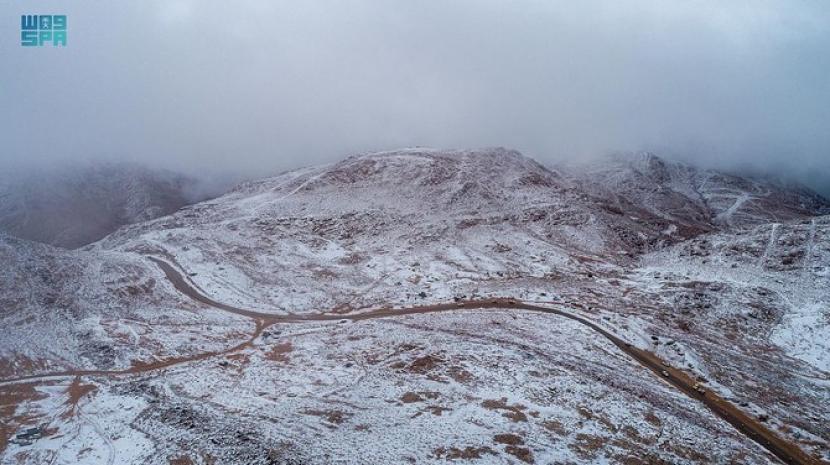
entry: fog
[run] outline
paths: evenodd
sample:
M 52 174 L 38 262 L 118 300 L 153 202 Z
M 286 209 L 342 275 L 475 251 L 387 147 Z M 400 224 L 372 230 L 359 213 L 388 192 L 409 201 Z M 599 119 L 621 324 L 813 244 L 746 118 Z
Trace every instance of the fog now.
M 564 1 L 322 1 L 308 2 L 185 0 L 102 1 L 58 1 L 0 3 L 3 33 L 0 37 L 0 162 L 5 166 L 20 163 L 51 164 L 91 159 L 126 160 L 195 174 L 220 172 L 255 176 L 304 165 L 332 161 L 356 152 L 409 146 L 456 147 L 507 146 L 545 162 L 622 150 L 648 150 L 721 168 L 741 167 L 797 177 L 827 194 L 830 190 L 830 4 L 825 1 L 612 0 Z M 20 47 L 20 14 L 67 14 L 68 47 Z

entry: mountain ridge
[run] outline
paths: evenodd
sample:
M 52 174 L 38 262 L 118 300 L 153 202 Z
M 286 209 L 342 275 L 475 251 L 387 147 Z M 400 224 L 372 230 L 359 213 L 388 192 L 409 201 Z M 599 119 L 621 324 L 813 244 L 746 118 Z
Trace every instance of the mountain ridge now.
M 100 239 L 124 224 L 141 222 L 171 213 L 181 207 L 210 197 L 210 190 L 205 191 L 198 180 L 170 171 L 152 169 L 128 163 L 97 162 L 72 166 L 56 166 L 45 168 L 17 168 L 0 175 L 0 229 L 19 237 L 71 249 L 80 247 Z

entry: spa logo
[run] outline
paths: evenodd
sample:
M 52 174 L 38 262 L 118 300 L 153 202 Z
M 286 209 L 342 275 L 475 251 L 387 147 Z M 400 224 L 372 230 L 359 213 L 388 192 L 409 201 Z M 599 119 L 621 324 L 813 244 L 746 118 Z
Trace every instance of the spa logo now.
M 48 43 L 54 46 L 66 46 L 67 42 L 67 15 L 21 15 L 21 46 L 43 46 Z

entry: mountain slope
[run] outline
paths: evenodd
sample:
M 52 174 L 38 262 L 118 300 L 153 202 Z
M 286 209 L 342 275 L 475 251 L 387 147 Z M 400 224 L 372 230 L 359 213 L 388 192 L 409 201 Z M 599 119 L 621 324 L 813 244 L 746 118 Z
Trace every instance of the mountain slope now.
M 128 164 L 96 164 L 73 167 L 8 171 L 0 175 L 0 229 L 14 236 L 67 248 L 76 248 L 99 239 L 125 224 L 145 221 L 168 214 L 185 205 L 205 198 L 195 180 L 169 172 L 151 170 Z
M 630 202 L 656 215 L 702 231 L 710 231 L 723 227 L 737 227 L 792 220 L 830 213 L 830 201 L 801 186 L 783 184 L 769 179 L 748 178 L 712 170 L 704 170 L 680 163 L 664 160 L 651 153 L 618 154 L 586 164 L 568 167 L 570 172 L 583 187 L 601 197 Z
M 654 311 L 639 314 L 661 338 L 654 342 L 656 351 L 675 364 L 692 363 L 702 375 L 746 408 L 776 427 L 805 442 L 827 441 L 827 432 L 821 425 L 830 415 L 826 385 L 830 377 L 830 348 L 826 342 L 830 336 L 830 216 L 819 216 L 811 219 L 755 226 L 734 232 L 720 232 L 704 235 L 646 256 L 630 276 L 637 293 L 644 292 L 654 304 Z
M 331 166 L 287 173 L 281 176 L 242 185 L 225 196 L 187 208 L 169 217 L 124 228 L 97 244 L 97 248 L 144 251 L 159 249 L 187 262 L 200 286 L 232 302 L 250 306 L 300 312 L 322 307 L 357 306 L 411 302 L 424 292 L 430 300 L 496 292 L 511 278 L 524 280 L 531 293 L 551 277 L 587 273 L 593 266 L 614 267 L 628 262 L 641 251 L 680 240 L 683 236 L 666 234 L 673 223 L 632 206 L 627 214 L 578 189 L 561 176 L 514 152 L 502 149 L 448 152 L 413 149 L 356 156 Z
M 156 267 L 134 254 L 69 251 L 0 234 L 0 319 L 0 323 L 6 329 L 0 343 L 0 372 L 4 378 L 72 368 L 106 369 L 111 368 L 127 368 L 139 362 L 188 353 L 198 353 L 211 346 L 221 346 L 232 333 L 246 330 L 246 323 L 217 312 L 192 313 L 197 307 L 174 291 Z M 218 325 L 214 331 L 201 331 L 211 325 Z

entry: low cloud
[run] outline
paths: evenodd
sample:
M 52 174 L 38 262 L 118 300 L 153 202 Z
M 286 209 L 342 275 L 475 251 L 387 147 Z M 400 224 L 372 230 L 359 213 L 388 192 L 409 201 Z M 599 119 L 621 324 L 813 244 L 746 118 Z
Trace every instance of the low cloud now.
M 0 8 L 6 31 L 0 44 L 6 66 L 0 67 L 0 163 L 58 161 L 101 158 L 139 162 L 194 173 L 222 171 L 252 175 L 337 159 L 352 152 L 421 145 L 440 147 L 510 146 L 542 161 L 589 156 L 613 150 L 652 150 L 715 167 L 745 167 L 796 176 L 828 194 L 830 185 L 830 133 L 830 3 L 804 0 L 723 2 L 712 0 L 677 2 L 636 0 L 540 1 L 512 2 L 477 0 L 311 2 L 152 0 L 144 2 L 4 2 Z M 24 48 L 14 41 L 20 14 L 67 13 L 68 48 Z

